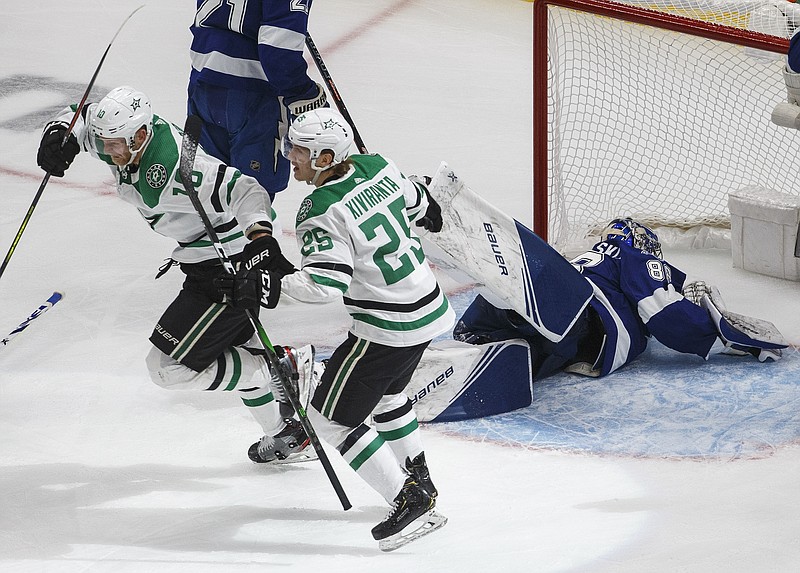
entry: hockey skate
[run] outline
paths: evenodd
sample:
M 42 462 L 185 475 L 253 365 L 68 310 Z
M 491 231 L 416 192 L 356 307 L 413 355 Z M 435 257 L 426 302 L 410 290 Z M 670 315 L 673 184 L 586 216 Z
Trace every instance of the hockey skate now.
M 307 448 L 310 441 L 300 422 L 291 418 L 285 419 L 286 426 L 281 432 L 274 436 L 265 436 L 251 446 L 248 451 L 248 456 L 254 463 L 271 463 L 278 464 L 304 462 L 318 459 L 313 448 Z
M 379 543 L 379 549 L 386 552 L 395 550 L 444 526 L 447 522 L 447 518 L 435 510 L 435 501 L 426 490 L 413 476 L 409 476 L 400 492 L 393 501 L 392 508 L 386 518 L 372 529 L 372 535 Z
M 434 501 L 438 497 L 438 492 L 431 479 L 429 471 L 426 463 L 424 451 L 422 452 L 412 460 L 410 458 L 406 458 L 405 465 L 406 469 L 418 482 Z

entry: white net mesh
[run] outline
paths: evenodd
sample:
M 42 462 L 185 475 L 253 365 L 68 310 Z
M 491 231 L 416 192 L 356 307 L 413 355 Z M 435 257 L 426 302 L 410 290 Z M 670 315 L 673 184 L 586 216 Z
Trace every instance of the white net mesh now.
M 786 99 L 782 70 L 784 59 L 781 55 L 564 8 L 550 6 L 548 24 L 548 113 L 549 241 L 562 249 L 584 244 L 613 217 L 629 216 L 648 224 L 687 228 L 699 225 L 728 227 L 727 193 L 753 183 L 789 193 L 800 194 L 800 161 L 796 160 L 800 132 L 772 125 L 770 115 L 774 105 Z M 786 37 L 794 31 L 794 5 L 780 0 L 771 3 L 722 1 L 660 4 L 627 2 L 642 7 Z

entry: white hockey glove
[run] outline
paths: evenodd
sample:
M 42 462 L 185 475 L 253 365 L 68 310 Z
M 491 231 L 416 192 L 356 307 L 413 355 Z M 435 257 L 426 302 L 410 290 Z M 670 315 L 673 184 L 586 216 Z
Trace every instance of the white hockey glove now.
M 721 340 L 725 346 L 724 354 L 744 356 L 749 355 L 755 356 L 760 362 L 780 360 L 782 354 L 781 350 L 788 346 L 784 338 L 773 324 L 767 321 L 730 312 L 726 308 L 718 289 L 701 281 L 685 284 L 683 291 L 684 297 L 706 309 L 714 322 Z
M 328 107 L 327 99 L 325 91 L 319 83 L 315 83 L 307 92 L 295 98 L 284 98 L 285 104 L 287 106 L 292 117 L 292 120 L 303 113 L 322 107 Z

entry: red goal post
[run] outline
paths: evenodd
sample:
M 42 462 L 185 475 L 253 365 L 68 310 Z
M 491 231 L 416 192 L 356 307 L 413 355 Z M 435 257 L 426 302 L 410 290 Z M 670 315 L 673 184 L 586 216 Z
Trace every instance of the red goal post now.
M 800 189 L 799 132 L 771 125 L 769 118 L 773 106 L 786 98 L 781 71 L 788 44 L 789 22 L 783 30 L 773 2 L 722 0 L 667 2 L 659 1 L 622 3 L 605 0 L 535 0 L 533 20 L 533 218 L 535 233 L 563 250 L 586 239 L 604 222 L 616 216 L 634 216 L 651 224 L 679 227 L 728 224 L 727 193 L 750 183 L 797 193 Z M 780 36 L 747 29 L 763 14 Z

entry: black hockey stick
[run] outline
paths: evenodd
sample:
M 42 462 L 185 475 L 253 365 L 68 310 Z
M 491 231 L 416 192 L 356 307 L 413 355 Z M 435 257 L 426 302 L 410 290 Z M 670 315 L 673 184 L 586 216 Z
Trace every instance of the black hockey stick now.
M 92 76 L 80 102 L 65 133 L 61 143 L 61 148 L 66 143 L 80 115 L 101 68 L 111 47 L 117 36 L 128 21 L 137 11 L 144 7 L 144 4 L 131 12 L 119 27 L 106 48 Z M 50 178 L 51 173 L 47 171 L 28 210 L 5 258 L 0 266 L 0 276 L 1 278 L 31 217 L 37 205 Z
M 322 59 L 321 55 L 310 35 L 307 33 L 305 42 L 314 61 L 339 111 L 352 128 L 353 130 L 354 141 L 360 153 L 365 154 L 369 153 L 355 125 L 333 80 L 331 75 Z
M 300 400 L 290 382 L 291 375 L 280 361 L 271 342 L 256 313 L 248 310 L 247 315 L 258 335 L 263 347 L 271 371 L 276 373 L 292 406 L 298 414 L 299 420 L 320 460 L 327 475 L 345 511 L 352 506 L 328 458 Z M 231 261 L 226 254 L 193 185 L 192 172 L 202 126 L 202 122 L 198 116 L 188 116 L 185 123 L 180 159 L 179 172 L 184 188 L 202 221 L 208 236 L 224 269 L 230 274 L 235 274 L 235 270 Z
M 797 233 L 794 251 L 794 257 L 796 258 L 800 258 L 800 224 L 799 222 L 797 229 Z

